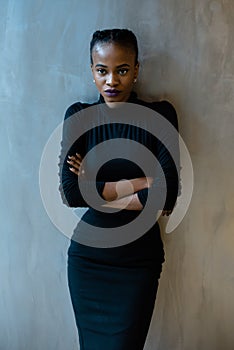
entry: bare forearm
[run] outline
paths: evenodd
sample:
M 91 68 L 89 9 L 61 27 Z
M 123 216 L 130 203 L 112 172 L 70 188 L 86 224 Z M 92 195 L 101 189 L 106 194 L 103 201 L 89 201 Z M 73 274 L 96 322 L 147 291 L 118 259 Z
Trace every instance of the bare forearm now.
M 122 180 L 114 182 L 106 182 L 102 194 L 103 198 L 107 201 L 111 201 L 119 199 L 128 196 L 137 192 L 143 189 L 148 188 L 152 185 L 153 179 L 152 177 L 142 177 L 138 178 L 134 178 L 129 180 Z M 76 153 L 76 155 L 68 156 L 67 162 L 70 166 L 69 168 L 71 172 L 72 172 L 79 176 L 85 176 L 85 170 L 82 165 L 82 158 L 80 154 Z
M 116 182 L 107 182 L 104 187 L 104 189 L 102 195 L 105 200 L 110 201 L 111 201 L 125 197 L 135 193 L 145 188 L 149 188 L 152 182 L 152 178 L 143 177 L 142 178 L 138 178 L 129 180 L 123 180 Z
M 114 200 L 109 202 L 102 206 L 106 207 L 119 209 L 132 210 L 142 210 L 143 208 L 143 207 L 138 198 L 137 192 L 128 196 L 118 199 Z

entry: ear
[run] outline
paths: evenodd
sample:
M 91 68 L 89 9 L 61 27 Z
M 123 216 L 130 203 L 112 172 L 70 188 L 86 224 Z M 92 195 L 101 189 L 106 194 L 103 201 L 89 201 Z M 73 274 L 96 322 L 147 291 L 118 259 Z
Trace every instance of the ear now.
M 90 66 L 92 73 L 93 79 L 94 77 L 94 69 L 93 64 L 90 64 Z M 94 80 L 94 82 L 95 82 L 95 81 Z
M 134 78 L 137 79 L 139 71 L 139 65 L 140 65 L 138 61 L 136 65 L 135 64 L 134 74 Z

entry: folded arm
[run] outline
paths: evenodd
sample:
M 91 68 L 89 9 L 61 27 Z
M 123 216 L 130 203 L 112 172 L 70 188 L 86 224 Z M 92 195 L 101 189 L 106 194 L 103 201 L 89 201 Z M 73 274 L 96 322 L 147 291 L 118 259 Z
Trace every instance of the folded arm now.
M 151 188 L 153 181 L 153 177 L 142 177 L 128 180 L 124 180 L 112 182 L 105 182 L 102 193 L 101 194 L 103 199 L 107 201 L 102 207 L 106 207 L 118 209 L 133 210 L 142 210 L 144 206 L 143 205 L 139 198 L 138 193 L 143 190 Z M 85 178 L 85 170 L 82 163 L 82 158 L 80 154 L 76 153 L 76 155 L 72 156 L 68 156 L 67 163 L 70 165 L 69 170 L 78 176 Z M 169 215 L 171 212 L 171 210 L 163 210 L 162 215 Z
M 101 195 L 103 199 L 108 202 L 102 206 L 106 207 L 130 210 L 142 210 L 143 207 L 136 193 L 141 190 L 145 189 L 150 188 L 152 184 L 153 178 L 149 177 L 143 177 L 127 180 L 123 180 L 112 182 L 105 182 Z M 69 165 L 69 170 L 76 175 L 85 180 L 85 170 L 82 163 L 82 158 L 80 154 L 76 153 L 76 154 L 72 156 L 68 156 L 67 162 Z

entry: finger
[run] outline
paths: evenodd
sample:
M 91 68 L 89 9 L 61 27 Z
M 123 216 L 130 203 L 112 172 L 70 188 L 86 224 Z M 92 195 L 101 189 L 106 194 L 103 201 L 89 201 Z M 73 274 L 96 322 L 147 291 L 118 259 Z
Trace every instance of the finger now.
M 80 169 L 80 165 L 73 161 L 66 160 L 68 161 L 66 162 L 70 165 L 72 165 L 72 167 L 76 169 L 78 171 Z
M 82 160 L 82 159 L 75 156 L 68 156 L 69 160 L 78 164 L 81 164 Z
M 77 175 L 79 175 L 79 174 L 78 170 L 72 167 L 69 167 L 69 170 Z
M 82 158 L 80 154 L 76 153 L 77 158 L 81 161 L 82 161 Z
M 162 212 L 162 216 L 166 216 L 164 215 L 169 216 L 170 215 L 172 211 L 170 209 L 169 211 L 165 210 L 163 211 Z
M 79 168 L 81 165 L 81 160 L 80 160 L 74 156 L 68 156 L 69 160 L 66 161 L 69 163 L 69 164 L 74 166 L 75 168 L 79 169 Z
M 69 158 L 74 159 L 79 159 L 77 160 L 82 161 L 82 158 L 80 154 L 76 153 L 77 154 L 70 156 L 69 154 L 68 156 Z

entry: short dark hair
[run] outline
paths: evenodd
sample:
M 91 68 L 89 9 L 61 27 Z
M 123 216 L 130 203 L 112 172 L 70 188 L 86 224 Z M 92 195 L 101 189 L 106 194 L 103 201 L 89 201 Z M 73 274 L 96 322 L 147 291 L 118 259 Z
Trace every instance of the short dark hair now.
M 135 53 L 136 57 L 135 58 L 135 62 L 137 65 L 138 61 L 138 48 L 137 39 L 134 33 L 131 31 L 127 29 L 107 29 L 103 30 L 98 30 L 94 32 L 90 43 L 90 58 L 91 64 L 93 64 L 92 53 L 94 48 L 96 44 L 101 43 L 114 43 L 127 47 L 125 46 L 132 48 Z

